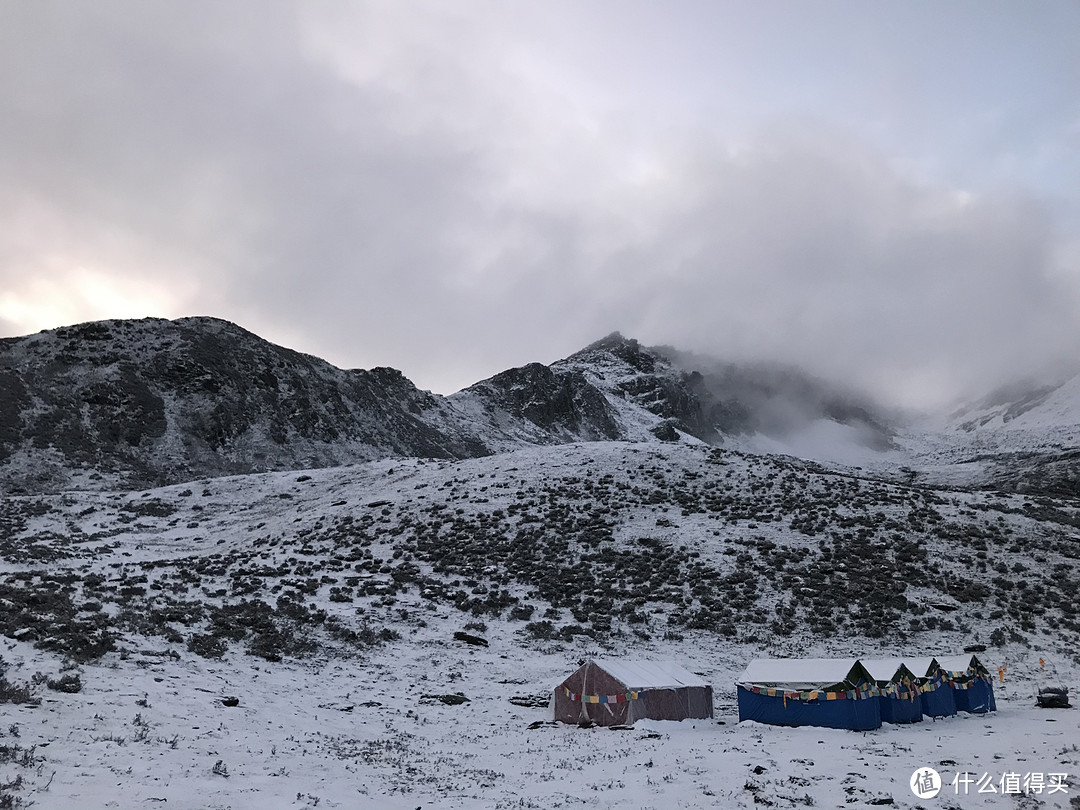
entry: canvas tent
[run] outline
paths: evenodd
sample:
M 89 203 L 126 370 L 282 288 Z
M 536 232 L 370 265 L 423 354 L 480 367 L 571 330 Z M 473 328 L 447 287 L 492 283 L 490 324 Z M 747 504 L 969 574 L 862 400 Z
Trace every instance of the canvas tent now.
M 740 721 L 748 720 L 779 725 L 794 726 L 810 725 L 845 729 L 866 730 L 880 727 L 881 721 L 877 687 L 871 675 L 857 659 L 758 659 L 751 662 L 737 680 L 737 695 Z
M 592 722 L 602 725 L 629 725 L 640 719 L 673 720 L 712 718 L 713 714 L 713 688 L 703 679 L 672 662 L 618 659 L 595 659 L 587 662 L 554 688 L 553 705 L 555 720 L 569 723 Z
M 909 658 L 902 661 L 918 679 L 919 683 L 921 710 L 924 716 L 935 717 L 956 715 L 956 706 L 953 693 L 936 658 Z
M 918 678 L 904 663 L 901 659 L 859 659 L 874 679 L 880 691 L 878 699 L 882 723 L 908 723 L 921 721 L 923 713 Z
M 973 713 L 983 713 L 997 710 L 990 673 L 974 654 L 960 656 L 940 657 L 937 660 L 952 691 L 957 710 Z

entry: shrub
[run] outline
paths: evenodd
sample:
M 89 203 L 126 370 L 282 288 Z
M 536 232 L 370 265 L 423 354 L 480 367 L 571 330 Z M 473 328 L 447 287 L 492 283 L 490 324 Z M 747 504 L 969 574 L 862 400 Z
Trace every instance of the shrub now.
M 523 621 L 529 621 L 535 611 L 534 607 L 530 605 L 522 605 L 511 609 L 509 616 L 510 620 Z
M 13 684 L 9 682 L 4 678 L 0 676 L 0 704 L 6 703 L 21 704 L 25 704 L 34 702 L 34 698 L 30 686 L 26 684 Z
M 540 640 L 549 640 L 556 637 L 556 630 L 554 624 L 548 620 L 540 620 L 542 621 L 528 623 L 523 629 L 526 634 L 533 639 Z
M 204 634 L 193 634 L 190 638 L 187 645 L 187 649 L 192 652 L 205 658 L 221 658 L 227 650 L 227 644 L 225 639 L 219 636 Z
M 48 679 L 46 683 L 49 689 L 60 692 L 72 694 L 80 692 L 83 685 L 81 680 L 78 674 L 69 673 L 62 676 L 58 679 Z
M 8 668 L 7 662 L 0 658 L 0 704 L 7 703 L 19 704 L 32 703 L 34 699 L 30 685 L 26 684 L 13 684 L 8 681 L 5 676 Z
M 257 633 L 248 645 L 248 654 L 260 657 L 272 662 L 280 661 L 285 655 L 298 656 L 313 652 L 316 647 L 315 642 L 308 636 L 296 633 L 292 628 L 280 627 L 275 626 Z

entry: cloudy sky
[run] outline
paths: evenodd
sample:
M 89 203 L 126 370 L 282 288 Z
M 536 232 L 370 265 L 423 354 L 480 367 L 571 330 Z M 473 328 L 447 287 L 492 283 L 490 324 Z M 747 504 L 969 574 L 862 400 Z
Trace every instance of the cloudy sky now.
M 760 358 L 794 363 L 904 405 L 937 405 L 1020 375 L 1050 373 L 1080 359 L 1080 7 L 1076 0 L 877 1 L 575 0 L 414 2 L 35 0 L 0 3 L 0 334 L 11 336 L 104 317 L 214 315 L 343 367 L 396 366 L 421 387 L 447 393 L 513 365 L 557 359 L 616 329 L 647 344 L 666 343 L 735 360 Z

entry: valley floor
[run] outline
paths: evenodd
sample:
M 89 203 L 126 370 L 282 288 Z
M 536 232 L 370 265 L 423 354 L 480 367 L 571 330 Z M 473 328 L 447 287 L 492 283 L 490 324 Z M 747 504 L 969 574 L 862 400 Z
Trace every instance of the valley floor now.
M 0 747 L 28 752 L 30 761 L 5 763 L 0 771 L 3 784 L 23 776 L 17 794 L 28 806 L 58 809 L 161 807 L 201 810 L 325 807 L 424 808 L 680 808 L 893 806 L 898 807 L 1075 807 L 1080 793 L 1080 711 L 1036 709 L 1022 671 L 997 688 L 998 712 L 986 716 L 964 715 L 865 732 L 807 728 L 791 729 L 737 722 L 730 666 L 708 667 L 708 656 L 688 647 L 680 652 L 691 667 L 707 673 L 716 685 L 717 716 L 713 721 L 639 722 L 629 731 L 550 724 L 547 708 L 524 708 L 509 702 L 509 697 L 543 695 L 568 672 L 566 656 L 538 651 L 527 656 L 510 641 L 498 641 L 506 627 L 497 627 L 489 649 L 445 642 L 433 631 L 390 644 L 365 659 L 270 663 L 232 652 L 219 662 L 192 657 L 180 660 L 139 652 L 115 654 L 82 669 L 83 691 L 74 695 L 47 691 L 40 707 L 0 705 Z M 930 766 L 941 773 L 945 786 L 937 799 L 918 800 L 908 786 L 914 770 Z M 1001 794 L 1003 777 L 1041 774 L 1043 793 L 1023 797 Z M 19 676 L 46 660 L 19 642 L 7 642 L 4 655 Z M 447 706 L 430 696 L 463 693 L 469 702 Z M 754 652 L 730 647 L 724 657 L 732 662 Z M 990 781 L 999 793 L 980 793 L 978 780 Z M 973 780 L 966 789 L 952 778 L 966 772 Z M 1049 791 L 1060 773 L 1066 774 L 1063 790 Z M 235 707 L 221 704 L 228 695 L 240 699 Z
M 693 447 L 595 443 L 455 462 L 386 460 L 353 467 L 207 480 L 138 493 L 67 493 L 0 500 L 0 808 L 223 810 L 290 808 L 536 808 L 738 808 L 742 807 L 1073 808 L 1080 806 L 1080 710 L 1037 710 L 1033 695 L 1039 682 L 1080 683 L 1076 589 L 1080 518 L 1075 502 L 986 492 L 937 491 L 837 473 L 793 460 Z M 999 711 L 857 732 L 738 723 L 733 681 L 753 657 L 877 657 L 954 655 L 973 642 L 987 645 L 984 664 L 1008 671 L 996 688 Z M 553 725 L 544 700 L 580 660 L 593 654 L 675 660 L 715 685 L 716 717 L 711 721 L 637 724 L 628 731 Z M 914 771 L 934 767 L 946 783 L 938 797 L 919 800 L 908 785 Z M 1042 790 L 1022 796 L 999 792 L 1011 777 L 1042 780 Z M 29 684 L 41 705 L 5 701 L 4 688 Z M 81 681 L 80 692 L 49 689 L 66 674 Z M 489 647 L 453 639 L 458 630 L 483 635 Z

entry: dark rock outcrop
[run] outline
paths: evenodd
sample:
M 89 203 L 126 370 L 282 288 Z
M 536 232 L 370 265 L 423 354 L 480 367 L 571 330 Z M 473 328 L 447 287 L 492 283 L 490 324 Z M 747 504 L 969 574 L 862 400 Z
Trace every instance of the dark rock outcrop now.
M 33 480 L 34 488 L 64 487 L 72 470 L 104 473 L 122 486 L 148 486 L 207 476 L 332 465 L 394 455 L 460 459 L 489 453 L 483 441 L 459 422 L 443 415 L 444 399 L 418 389 L 395 369 L 342 370 L 316 358 L 276 346 L 228 322 L 206 317 L 175 320 L 101 321 L 0 341 L 0 462 L 5 461 L 9 489 L 19 487 L 20 469 L 32 468 L 39 479 L 53 469 L 53 481 Z
M 557 370 L 539 363 L 508 370 L 469 387 L 464 393 L 472 394 L 491 411 L 496 411 L 527 422 L 542 430 L 551 442 L 581 440 L 615 440 L 623 438 L 615 413 L 602 391 L 588 381 L 582 372 L 575 370 Z

